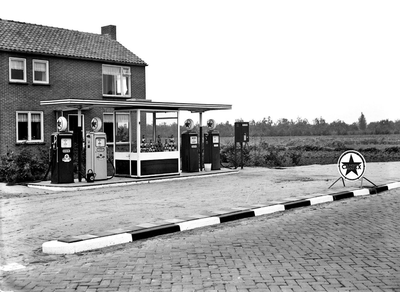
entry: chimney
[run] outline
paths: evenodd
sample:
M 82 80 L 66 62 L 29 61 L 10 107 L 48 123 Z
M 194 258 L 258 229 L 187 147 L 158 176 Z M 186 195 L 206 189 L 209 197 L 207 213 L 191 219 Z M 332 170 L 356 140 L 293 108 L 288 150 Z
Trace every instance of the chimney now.
M 101 27 L 101 34 L 104 35 L 108 35 L 112 40 L 116 40 L 116 26 L 114 25 L 107 25 L 109 26 L 105 26 Z

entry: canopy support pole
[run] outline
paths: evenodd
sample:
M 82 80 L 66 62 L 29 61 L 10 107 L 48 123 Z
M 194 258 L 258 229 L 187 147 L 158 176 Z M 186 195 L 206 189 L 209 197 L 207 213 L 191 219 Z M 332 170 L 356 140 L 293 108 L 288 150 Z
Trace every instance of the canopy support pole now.
M 82 158 L 81 160 L 82 152 L 82 119 L 81 107 L 79 107 L 78 110 L 78 136 L 77 134 L 78 140 L 77 142 L 78 146 L 78 181 L 81 182 L 82 180 L 82 164 L 81 166 Z
M 200 147 L 199 146 L 200 152 L 200 171 L 204 170 L 203 169 L 203 141 L 202 124 L 202 112 L 199 112 L 199 135 L 200 135 L 199 139 Z

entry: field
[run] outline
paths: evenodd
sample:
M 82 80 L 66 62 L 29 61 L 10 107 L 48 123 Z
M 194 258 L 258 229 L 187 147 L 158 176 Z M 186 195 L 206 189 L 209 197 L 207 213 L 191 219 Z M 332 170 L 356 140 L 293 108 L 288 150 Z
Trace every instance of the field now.
M 345 151 L 351 149 L 359 151 L 365 158 L 367 162 L 377 162 L 400 161 L 400 135 L 345 135 L 343 136 L 299 136 L 265 137 L 250 137 L 250 142 L 245 145 L 244 157 L 245 165 L 252 166 L 279 167 L 299 165 L 322 164 L 329 164 L 336 163 L 341 154 Z M 234 164 L 234 137 L 221 137 L 221 151 L 223 163 Z M 235 160 L 240 161 L 240 156 Z M 239 144 L 236 145 L 239 149 Z

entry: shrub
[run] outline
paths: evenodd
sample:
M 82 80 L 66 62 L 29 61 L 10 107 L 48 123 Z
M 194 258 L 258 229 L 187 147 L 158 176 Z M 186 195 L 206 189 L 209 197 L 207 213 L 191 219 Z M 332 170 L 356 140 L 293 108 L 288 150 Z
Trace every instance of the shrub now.
M 261 140 L 258 144 L 243 147 L 243 164 L 247 166 L 270 167 L 281 167 L 299 165 L 302 158 L 302 151 L 297 149 L 289 149 L 285 147 L 271 145 Z M 221 145 L 221 160 L 222 164 L 232 166 L 239 166 L 241 163 L 240 148 L 237 149 L 236 158 L 235 162 L 235 144 L 227 144 L 225 145 Z
M 42 179 L 48 167 L 48 154 L 46 150 L 38 150 L 36 155 L 29 148 L 24 148 L 17 154 L 12 152 L 5 155 L 1 157 L 0 172 L 0 180 L 9 184 L 13 184 L 17 183 L 33 181 L 37 180 Z
M 386 152 L 389 154 L 396 153 L 400 153 L 400 147 L 392 146 L 394 147 L 389 147 L 384 150 Z

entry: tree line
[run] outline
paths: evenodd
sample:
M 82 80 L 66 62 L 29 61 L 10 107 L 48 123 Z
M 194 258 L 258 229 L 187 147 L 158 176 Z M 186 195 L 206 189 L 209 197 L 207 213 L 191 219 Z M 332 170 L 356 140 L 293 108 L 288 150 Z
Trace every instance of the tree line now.
M 297 118 L 295 121 L 284 118 L 274 121 L 269 117 L 257 122 L 253 120 L 249 121 L 249 126 L 250 136 L 257 136 L 261 137 L 266 136 L 310 136 L 333 135 L 351 135 L 400 134 L 400 120 L 392 121 L 387 119 L 376 122 L 367 123 L 366 118 L 362 112 L 357 122 L 350 124 L 345 123 L 344 121 L 338 120 L 328 123 L 322 117 L 316 118 L 310 123 L 307 119 Z M 225 137 L 234 136 L 234 126 L 228 122 L 217 124 L 216 129 L 220 132 L 220 136 Z M 244 120 L 236 120 L 240 122 Z

